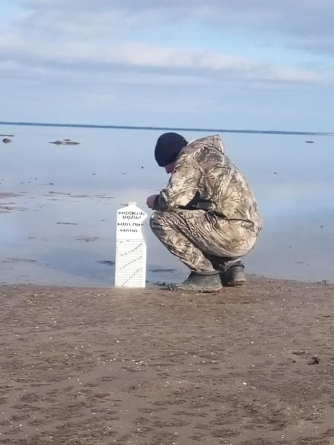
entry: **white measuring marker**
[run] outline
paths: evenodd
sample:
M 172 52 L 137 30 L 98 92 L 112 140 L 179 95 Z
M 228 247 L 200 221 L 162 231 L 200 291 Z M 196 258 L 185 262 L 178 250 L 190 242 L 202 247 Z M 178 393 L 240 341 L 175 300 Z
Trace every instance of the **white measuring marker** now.
M 143 230 L 144 222 L 148 215 L 139 208 L 135 202 L 130 202 L 128 206 L 120 209 L 117 212 L 116 245 L 115 283 L 116 287 L 124 287 L 141 288 L 146 286 L 146 266 L 147 248 Z

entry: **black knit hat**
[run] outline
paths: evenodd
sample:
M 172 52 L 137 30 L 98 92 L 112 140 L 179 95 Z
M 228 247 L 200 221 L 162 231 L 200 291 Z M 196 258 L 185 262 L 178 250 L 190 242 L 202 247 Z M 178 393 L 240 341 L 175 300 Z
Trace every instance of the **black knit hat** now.
M 159 166 L 165 166 L 175 161 L 179 153 L 188 143 L 184 137 L 176 133 L 171 132 L 169 133 L 165 133 L 160 136 L 157 141 L 155 149 L 155 158 Z

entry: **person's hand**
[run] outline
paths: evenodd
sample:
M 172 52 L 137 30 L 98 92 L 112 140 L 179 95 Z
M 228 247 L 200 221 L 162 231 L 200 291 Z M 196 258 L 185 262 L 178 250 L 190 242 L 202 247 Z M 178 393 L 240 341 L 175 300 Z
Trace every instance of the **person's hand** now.
M 153 209 L 154 209 L 154 203 L 157 196 L 160 196 L 158 195 L 152 195 L 148 197 L 146 203 L 148 207 L 148 208 Z

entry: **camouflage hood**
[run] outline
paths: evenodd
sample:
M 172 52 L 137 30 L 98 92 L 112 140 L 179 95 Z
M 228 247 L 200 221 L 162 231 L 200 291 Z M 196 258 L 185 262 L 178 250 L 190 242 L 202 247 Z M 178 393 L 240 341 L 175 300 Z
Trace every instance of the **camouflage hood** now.
M 174 170 L 171 176 L 168 186 L 162 190 L 156 202 L 155 210 L 170 211 L 176 208 L 193 209 L 201 209 L 212 212 L 230 221 L 242 221 L 257 233 L 262 228 L 262 222 L 255 199 L 249 186 L 242 174 L 225 154 L 224 144 L 218 135 L 214 135 L 195 140 L 182 149 L 177 158 Z
M 223 154 L 225 154 L 225 149 L 224 144 L 220 137 L 217 135 L 212 135 L 214 136 L 209 136 L 189 142 L 187 146 L 189 147 L 190 146 L 199 148 L 203 146 L 203 144 L 207 147 L 211 147 L 218 150 L 219 151 Z

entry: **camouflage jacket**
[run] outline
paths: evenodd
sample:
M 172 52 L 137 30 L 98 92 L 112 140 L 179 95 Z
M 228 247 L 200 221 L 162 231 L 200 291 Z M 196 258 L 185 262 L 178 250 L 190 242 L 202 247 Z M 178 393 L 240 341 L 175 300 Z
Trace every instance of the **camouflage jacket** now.
M 237 168 L 224 153 L 224 146 L 219 136 L 210 136 L 193 141 L 183 148 L 179 154 L 167 187 L 161 191 L 155 202 L 155 210 L 168 211 L 179 208 L 210 210 L 228 220 L 238 220 L 251 222 L 256 232 L 262 228 L 262 220 L 254 197 L 245 179 Z

